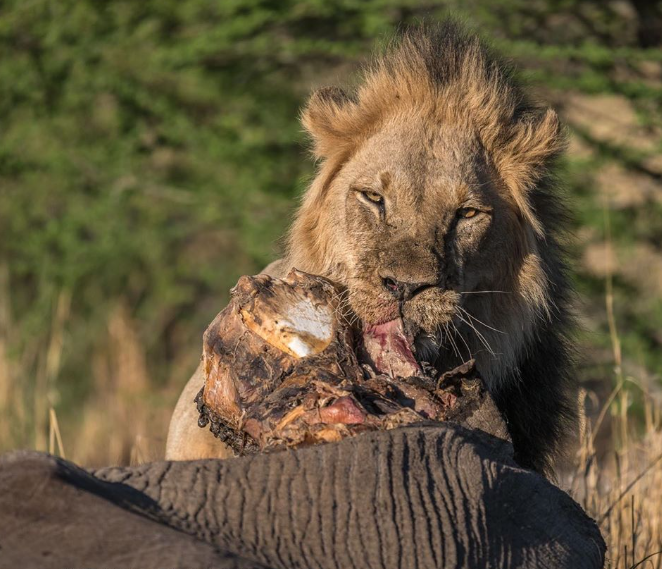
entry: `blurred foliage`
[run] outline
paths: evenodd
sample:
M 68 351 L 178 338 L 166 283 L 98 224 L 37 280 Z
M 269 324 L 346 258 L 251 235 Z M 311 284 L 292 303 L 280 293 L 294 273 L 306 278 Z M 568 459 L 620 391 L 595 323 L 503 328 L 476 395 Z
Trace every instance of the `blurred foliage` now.
M 3 322 L 9 360 L 22 362 L 22 390 L 35 390 L 36 371 L 45 364 L 53 314 L 64 290 L 71 299 L 57 371 L 47 394 L 67 423 L 75 424 L 78 410 L 94 388 L 93 356 L 106 348 L 110 314 L 120 304 L 128 309 L 143 347 L 152 386 L 181 385 L 198 357 L 202 330 L 227 299 L 228 290 L 242 273 L 255 273 L 276 256 L 297 199 L 313 169 L 296 116 L 311 87 L 344 81 L 377 42 L 383 44 L 399 25 L 453 13 L 492 38 L 497 47 L 522 65 L 522 77 L 561 108 L 568 92 L 619 95 L 631 102 L 639 122 L 654 135 L 661 124 L 662 82 L 659 75 L 661 15 L 660 3 L 563 0 L 305 0 L 142 0 L 11 0 L 0 4 L 0 266 L 7 274 L 9 302 Z M 592 239 L 603 239 L 604 215 L 593 178 L 606 163 L 617 163 L 660 184 L 662 172 L 646 165 L 660 150 L 659 140 L 645 149 L 592 138 L 590 130 L 575 129 L 578 137 L 591 148 L 590 155 L 567 160 L 566 178 L 576 200 L 578 228 L 594 228 Z M 638 297 L 632 283 L 617 281 L 617 305 L 627 347 L 652 375 L 662 370 L 662 305 L 658 299 Z M 662 199 L 646 205 L 610 211 L 614 241 L 623 248 L 644 241 L 660 252 L 662 237 Z M 603 305 L 604 280 L 579 271 L 578 283 L 592 315 Z M 586 347 L 608 346 L 607 335 L 587 337 Z M 639 68 L 642 64 L 659 65 L 653 79 Z M 596 330 L 606 332 L 605 319 L 596 316 Z

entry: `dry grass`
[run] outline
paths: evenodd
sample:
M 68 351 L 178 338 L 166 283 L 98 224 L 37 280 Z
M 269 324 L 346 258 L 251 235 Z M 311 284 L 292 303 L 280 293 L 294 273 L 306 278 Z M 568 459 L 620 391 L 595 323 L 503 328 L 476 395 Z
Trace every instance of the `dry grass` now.
M 624 375 L 622 350 L 614 312 L 614 295 L 611 269 L 607 267 L 605 273 L 605 304 L 612 349 L 616 386 L 603 405 L 594 422 L 586 419 L 585 413 L 580 424 L 579 443 L 574 470 L 566 482 L 568 491 L 599 524 L 608 547 L 607 567 L 615 569 L 640 568 L 662 569 L 662 405 L 635 378 Z M 607 425 L 611 433 L 611 439 L 600 449 L 596 443 L 599 434 Z M 611 246 L 611 234 L 608 210 L 605 206 L 606 247 Z M 637 400 L 643 405 L 643 420 L 636 418 L 632 410 Z M 583 391 L 580 398 L 580 409 L 585 410 L 589 394 Z
M 644 427 L 641 433 L 641 420 L 634 420 L 631 415 L 636 389 L 625 389 L 626 384 L 632 384 L 632 378 L 619 383 L 603 407 L 604 411 L 593 425 L 588 421 L 582 421 L 579 447 L 573 472 L 565 477 L 563 485 L 566 489 L 598 523 L 608 546 L 608 568 L 621 569 L 638 567 L 662 569 L 662 407 L 648 397 L 644 397 Z M 609 423 L 612 433 L 611 445 L 605 449 L 596 448 L 596 436 L 600 427 L 605 427 L 605 422 Z M 584 391 L 582 400 L 588 395 Z
M 144 350 L 136 331 L 136 325 L 122 300 L 117 302 L 107 324 L 107 335 L 101 347 L 93 354 L 92 393 L 65 414 L 61 410 L 61 392 L 67 380 L 60 368 L 66 340 L 66 328 L 71 298 L 67 291 L 61 291 L 56 297 L 51 318 L 44 335 L 17 346 L 16 329 L 13 325 L 6 267 L 0 266 L 0 452 L 16 448 L 29 448 L 58 454 L 83 465 L 132 464 L 162 458 L 169 418 L 182 385 L 177 382 L 157 388 L 149 375 Z M 181 383 L 185 380 L 185 373 L 177 374 Z

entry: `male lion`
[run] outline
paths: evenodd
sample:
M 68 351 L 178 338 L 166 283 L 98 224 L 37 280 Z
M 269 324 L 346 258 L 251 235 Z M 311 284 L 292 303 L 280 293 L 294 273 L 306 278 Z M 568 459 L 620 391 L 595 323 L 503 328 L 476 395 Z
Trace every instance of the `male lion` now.
M 570 290 L 560 240 L 567 215 L 554 183 L 553 165 L 566 143 L 556 112 L 530 103 L 505 66 L 478 39 L 451 21 L 440 25 L 419 27 L 405 32 L 366 71 L 362 85 L 351 95 L 338 88 L 324 88 L 313 94 L 301 116 L 321 165 L 294 220 L 285 257 L 267 268 L 269 275 L 284 276 L 291 267 L 330 278 L 345 288 L 348 307 L 363 326 L 385 327 L 401 316 L 413 338 L 416 357 L 443 372 L 472 357 L 509 425 L 519 463 L 546 473 L 568 425 L 575 416 L 575 386 L 569 375 L 570 356 L 566 336 L 570 323 L 568 300 Z M 219 456 L 219 444 L 208 432 L 197 428 L 192 400 L 203 382 L 199 369 L 181 396 L 171 424 L 167 455 L 168 459 Z

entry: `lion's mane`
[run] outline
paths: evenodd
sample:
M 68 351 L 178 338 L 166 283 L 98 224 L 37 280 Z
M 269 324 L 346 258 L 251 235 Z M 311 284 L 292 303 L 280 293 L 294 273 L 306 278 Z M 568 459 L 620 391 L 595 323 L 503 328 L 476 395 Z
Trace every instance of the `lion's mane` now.
M 302 114 L 302 122 L 312 137 L 314 154 L 320 162 L 317 174 L 304 197 L 291 230 L 285 264 L 345 283 L 340 256 L 347 254 L 335 247 L 335 235 L 344 228 L 328 221 L 328 187 L 350 157 L 396 113 L 419 113 L 445 124 L 474 132 L 489 156 L 492 165 L 509 190 L 510 199 L 522 220 L 518 251 L 502 250 L 503 259 L 494 259 L 494 263 L 506 262 L 507 255 L 521 255 L 523 260 L 517 273 L 512 276 L 513 294 L 493 295 L 483 303 L 485 313 L 476 316 L 491 322 L 496 317 L 509 334 L 493 334 L 489 339 L 502 358 L 487 374 L 489 386 L 510 427 L 518 458 L 524 465 L 547 471 L 568 425 L 575 417 L 575 389 L 570 373 L 570 353 L 567 338 L 571 323 L 569 300 L 570 293 L 563 248 L 567 214 L 554 173 L 556 159 L 565 147 L 565 135 L 555 112 L 532 103 L 514 79 L 510 67 L 493 54 L 478 37 L 451 20 L 439 25 L 416 27 L 402 33 L 366 68 L 361 85 L 352 95 L 336 88 L 325 88 L 314 93 Z

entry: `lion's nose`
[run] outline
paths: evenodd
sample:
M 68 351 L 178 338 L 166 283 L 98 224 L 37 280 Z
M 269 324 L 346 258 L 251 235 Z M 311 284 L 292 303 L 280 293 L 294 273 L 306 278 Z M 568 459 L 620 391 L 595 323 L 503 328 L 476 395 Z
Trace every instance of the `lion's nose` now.
M 437 282 L 418 282 L 416 283 L 397 280 L 391 277 L 382 277 L 382 282 L 385 288 L 399 301 L 407 301 L 416 295 L 427 289 L 437 285 Z

